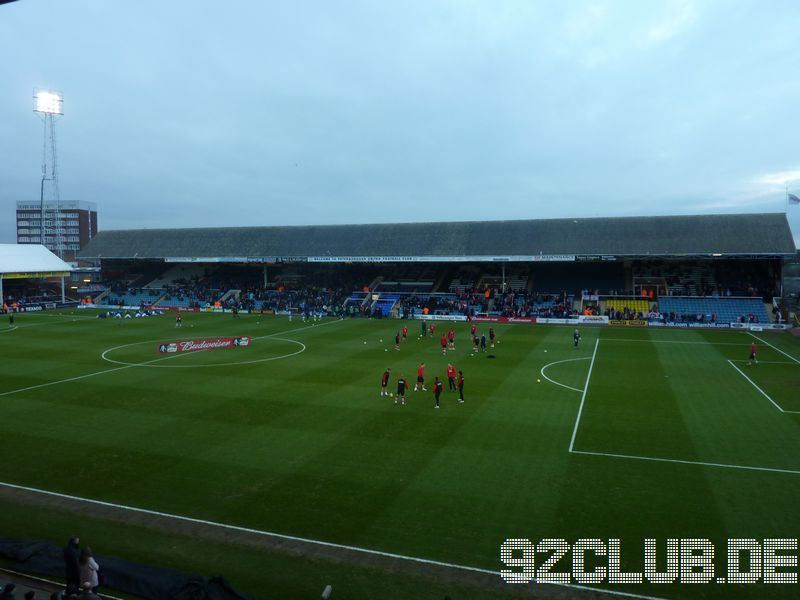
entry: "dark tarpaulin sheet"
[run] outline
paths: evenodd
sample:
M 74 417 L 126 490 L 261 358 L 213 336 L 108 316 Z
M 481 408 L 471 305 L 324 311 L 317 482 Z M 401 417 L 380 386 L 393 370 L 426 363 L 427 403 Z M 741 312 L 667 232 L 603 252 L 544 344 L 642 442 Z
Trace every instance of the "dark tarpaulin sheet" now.
M 139 564 L 112 557 L 97 555 L 96 559 L 107 580 L 108 589 L 132 594 L 154 600 L 259 600 L 253 596 L 236 592 L 223 577 L 206 578 L 166 568 Z M 0 538 L 0 556 L 15 562 L 14 568 L 21 572 L 65 578 L 65 567 L 63 557 L 63 548 L 46 541 L 8 538 Z

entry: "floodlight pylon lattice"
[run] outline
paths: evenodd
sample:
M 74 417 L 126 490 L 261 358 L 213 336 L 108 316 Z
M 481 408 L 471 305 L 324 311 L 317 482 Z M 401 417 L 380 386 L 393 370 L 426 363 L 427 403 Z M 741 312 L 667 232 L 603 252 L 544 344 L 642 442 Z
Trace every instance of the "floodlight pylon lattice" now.
M 33 111 L 43 120 L 43 138 L 42 171 L 40 190 L 40 234 L 39 241 L 60 257 L 64 257 L 64 221 L 61 214 L 60 192 L 58 178 L 56 132 L 55 122 L 57 118 L 63 115 L 63 93 L 51 90 L 42 90 L 36 89 L 33 96 L 34 102 Z M 48 244 L 48 234 L 53 235 Z M 48 198 L 46 202 L 46 190 Z

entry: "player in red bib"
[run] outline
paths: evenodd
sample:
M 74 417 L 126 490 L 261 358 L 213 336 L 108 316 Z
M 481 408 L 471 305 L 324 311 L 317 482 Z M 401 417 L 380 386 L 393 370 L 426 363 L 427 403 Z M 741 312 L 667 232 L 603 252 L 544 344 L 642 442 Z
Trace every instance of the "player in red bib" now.
M 447 368 L 447 375 L 449 387 L 449 391 L 456 391 L 456 381 L 455 383 L 456 371 L 454 365 L 448 363 Z
M 404 325 L 402 328 L 401 332 L 402 334 L 402 340 L 405 341 L 407 337 L 408 330 L 407 326 Z
M 448 339 L 449 349 L 454 350 L 455 348 L 454 344 L 455 336 L 455 331 L 451 328 L 448 333 Z
M 757 364 L 758 364 L 758 361 L 756 355 L 757 350 L 755 342 L 754 341 L 751 345 L 750 354 L 749 358 L 748 365 Z
M 417 383 L 415 384 L 414 391 L 418 391 L 419 386 L 424 391 L 428 391 L 424 384 L 425 364 L 423 361 L 418 367 L 417 372 Z
M 448 343 L 445 334 L 442 334 L 441 338 L 440 339 L 440 343 L 443 355 L 446 355 L 447 349 L 447 345 Z
M 477 331 L 477 327 L 475 324 L 471 324 L 470 328 L 470 332 L 473 337 L 475 337 Z
M 391 368 L 387 368 L 384 372 L 382 376 L 381 383 L 381 397 L 388 396 L 392 395 L 387 389 L 389 381 Z

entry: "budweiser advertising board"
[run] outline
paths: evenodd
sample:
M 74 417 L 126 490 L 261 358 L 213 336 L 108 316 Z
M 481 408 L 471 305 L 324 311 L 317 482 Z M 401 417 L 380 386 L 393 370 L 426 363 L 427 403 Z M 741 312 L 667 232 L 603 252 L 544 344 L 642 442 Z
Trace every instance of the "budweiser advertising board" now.
M 252 339 L 248 336 L 241 337 L 215 338 L 158 343 L 157 348 L 157 353 L 176 353 L 236 348 L 243 347 L 249 347 Z

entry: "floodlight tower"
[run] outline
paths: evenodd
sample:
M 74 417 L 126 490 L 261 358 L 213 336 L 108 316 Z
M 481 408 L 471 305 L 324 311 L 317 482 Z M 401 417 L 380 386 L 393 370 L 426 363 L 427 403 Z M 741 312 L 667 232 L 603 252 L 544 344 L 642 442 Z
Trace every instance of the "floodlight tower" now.
M 47 212 L 51 213 L 53 227 L 55 235 L 54 245 L 55 253 L 63 259 L 63 238 L 62 233 L 63 223 L 60 212 L 60 193 L 58 181 L 56 137 L 55 121 L 58 117 L 63 115 L 63 94 L 57 91 L 36 89 L 33 96 L 34 100 L 34 106 L 33 111 L 43 120 L 43 145 L 42 174 L 40 192 L 40 243 L 46 246 L 46 236 L 47 226 L 52 223 L 47 218 Z M 52 191 L 52 203 L 49 210 L 45 206 L 45 182 L 50 182 Z

